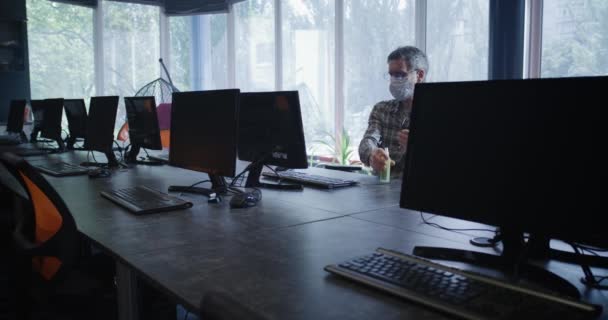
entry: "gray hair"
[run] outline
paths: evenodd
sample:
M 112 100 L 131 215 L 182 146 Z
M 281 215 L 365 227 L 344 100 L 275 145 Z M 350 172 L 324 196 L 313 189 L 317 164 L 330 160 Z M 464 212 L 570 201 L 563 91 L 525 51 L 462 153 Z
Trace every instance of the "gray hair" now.
M 409 66 L 413 70 L 424 70 L 425 74 L 429 74 L 428 73 L 429 66 L 427 57 L 425 53 L 421 50 L 416 47 L 412 46 L 404 46 L 396 49 L 388 55 L 387 59 L 387 63 L 391 61 L 401 59 L 405 61 Z

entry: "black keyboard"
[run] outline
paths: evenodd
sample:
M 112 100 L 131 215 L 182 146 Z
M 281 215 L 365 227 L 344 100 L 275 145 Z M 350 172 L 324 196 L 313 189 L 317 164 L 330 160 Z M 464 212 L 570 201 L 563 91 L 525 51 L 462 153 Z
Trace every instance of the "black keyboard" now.
M 69 163 L 63 162 L 46 162 L 44 163 L 32 163 L 33 166 L 43 173 L 58 177 L 69 176 L 81 175 L 85 175 L 88 173 L 88 169 L 80 166 Z
M 445 266 L 410 255 L 379 248 L 375 253 L 357 258 L 338 264 L 325 267 L 327 271 L 387 292 L 463 318 L 472 319 L 591 319 L 600 315 L 602 307 L 545 292 L 541 292 L 477 274 Z
M 295 171 L 283 171 L 276 174 L 273 172 L 263 172 L 263 176 L 276 179 L 279 178 L 285 180 L 306 184 L 329 189 L 334 188 L 356 185 L 359 182 L 352 180 L 348 180 L 336 178 L 332 178 L 318 175 L 311 174 Z
M 162 154 L 153 155 L 149 155 L 148 157 L 149 159 L 159 161 L 164 163 L 168 163 L 169 161 L 169 154 L 167 153 L 160 153 Z
M 10 151 L 22 157 L 35 156 L 46 155 L 50 153 L 50 152 L 46 150 L 32 149 L 20 149 Z
M 147 187 L 139 187 L 128 188 L 101 192 L 102 196 L 110 200 L 136 214 L 145 214 L 159 212 L 178 210 L 179 209 L 192 208 L 192 203 Z
M 22 143 L 21 137 L 18 135 L 9 134 L 5 135 L 0 135 L 0 145 L 17 145 L 21 143 Z

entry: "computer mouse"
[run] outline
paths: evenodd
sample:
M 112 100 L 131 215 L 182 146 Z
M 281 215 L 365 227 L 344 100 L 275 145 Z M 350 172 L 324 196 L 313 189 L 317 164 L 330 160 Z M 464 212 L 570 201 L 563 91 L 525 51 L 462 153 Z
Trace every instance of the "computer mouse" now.
M 256 205 L 258 200 L 252 193 L 245 192 L 243 193 L 238 193 L 233 196 L 232 197 L 230 201 L 230 207 L 233 208 L 245 208 L 252 207 Z
M 107 177 L 111 174 L 110 173 L 108 170 L 100 168 L 94 168 L 96 169 L 92 169 L 88 170 L 88 177 L 92 179 L 96 178 Z

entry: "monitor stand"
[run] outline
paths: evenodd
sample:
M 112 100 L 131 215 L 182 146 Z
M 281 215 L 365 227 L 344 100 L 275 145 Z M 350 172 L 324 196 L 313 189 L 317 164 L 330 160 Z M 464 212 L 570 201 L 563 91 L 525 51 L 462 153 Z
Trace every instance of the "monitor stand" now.
M 169 186 L 168 191 L 171 192 L 182 192 L 200 194 L 204 195 L 211 198 L 215 198 L 214 194 L 218 195 L 222 195 L 227 193 L 228 187 L 224 178 L 224 177 L 217 175 L 213 174 L 209 174 L 209 179 L 212 184 L 211 188 L 196 187 L 186 186 Z
M 165 164 L 161 161 L 155 160 L 139 160 L 137 159 L 137 155 L 139 154 L 141 147 L 137 145 L 132 144 L 125 157 L 125 161 L 129 164 L 148 165 L 157 166 L 163 165 Z
M 33 143 L 37 142 L 37 139 L 39 134 L 41 130 L 39 127 L 34 127 L 31 132 L 30 137 L 30 142 Z
M 524 240 L 524 236 L 523 232 L 503 227 L 501 227 L 501 237 L 503 245 L 503 250 L 501 255 L 495 255 L 466 250 L 447 248 L 418 246 L 414 248 L 413 254 L 424 258 L 462 262 L 503 271 L 517 279 L 528 279 L 550 290 L 572 297 L 576 299 L 580 299 L 580 294 L 577 288 L 568 281 L 552 272 L 541 267 L 530 264 L 526 262 L 527 259 L 543 258 L 538 256 L 542 252 L 544 257 L 551 257 L 546 253 L 553 251 L 548 246 L 548 241 L 545 248 L 539 249 L 545 245 L 541 240 L 538 240 L 532 234 L 526 244 Z
M 65 141 L 67 150 L 87 150 L 81 147 L 74 147 L 74 145 L 77 141 L 77 138 L 72 136 L 68 136 Z
M 52 153 L 58 153 L 62 152 L 66 150 L 66 146 L 61 138 L 56 138 L 58 139 L 46 140 L 45 139 L 45 143 L 47 140 L 48 142 L 52 141 L 57 143 L 57 148 L 43 147 L 39 147 L 38 149 L 42 150 L 49 151 Z M 42 142 L 39 140 L 37 140 L 37 142 Z
M 281 190 L 303 190 L 303 186 L 300 184 L 277 184 L 261 182 L 259 181 L 260 179 L 263 167 L 264 166 L 263 161 L 259 161 L 253 162 L 248 166 L 248 176 L 245 185 L 246 188 L 254 188 L 258 187 L 270 189 Z
M 80 163 L 80 166 L 89 167 L 103 167 L 114 168 L 119 167 L 119 163 L 115 156 L 113 151 L 109 151 L 111 152 L 104 152 L 105 155 L 108 160 L 109 161 L 105 163 L 101 162 L 84 162 Z M 93 150 L 89 150 L 87 151 L 91 151 Z
M 24 131 L 22 131 L 19 133 L 20 141 L 23 143 L 27 143 L 28 141 L 27 135 L 26 135 Z

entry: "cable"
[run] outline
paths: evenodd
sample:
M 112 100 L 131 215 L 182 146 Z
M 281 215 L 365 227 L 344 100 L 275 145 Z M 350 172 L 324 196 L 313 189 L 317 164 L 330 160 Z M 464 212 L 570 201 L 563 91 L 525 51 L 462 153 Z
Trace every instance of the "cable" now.
M 605 249 L 597 247 L 586 245 L 578 243 L 574 243 L 576 246 L 582 249 L 584 249 L 588 251 L 599 252 L 608 252 L 608 249 Z
M 274 169 L 268 165 L 263 165 L 266 167 L 270 169 L 275 175 L 278 179 L 278 184 L 280 185 L 283 180 L 280 177 L 280 176 L 275 169 Z
M 582 269 L 585 276 L 582 280 L 583 283 L 593 288 L 603 289 L 607 289 L 608 286 L 600 284 L 605 280 L 608 279 L 608 276 L 595 276 L 592 271 L 590 267 L 581 261 L 580 265 Z M 583 256 L 585 255 L 580 251 L 584 250 L 589 250 L 585 248 L 581 248 L 581 245 L 576 243 L 571 242 L 567 242 L 574 250 L 575 254 Z
M 433 222 L 429 222 L 424 216 L 423 212 L 419 211 L 422 220 L 424 224 L 444 230 L 449 231 L 476 231 L 491 232 L 496 233 L 496 230 L 486 229 L 474 228 L 466 229 L 454 228 L 450 228 L 444 227 L 438 224 Z
M 120 156 L 121 161 L 125 160 L 124 159 L 124 154 L 123 150 L 124 150 L 116 140 L 114 140 L 113 143 L 114 144 L 118 147 L 118 151 Z
M 211 182 L 211 180 L 204 180 L 197 182 L 189 186 L 181 192 L 187 192 L 189 191 L 196 186 L 203 183 L 207 182 Z

